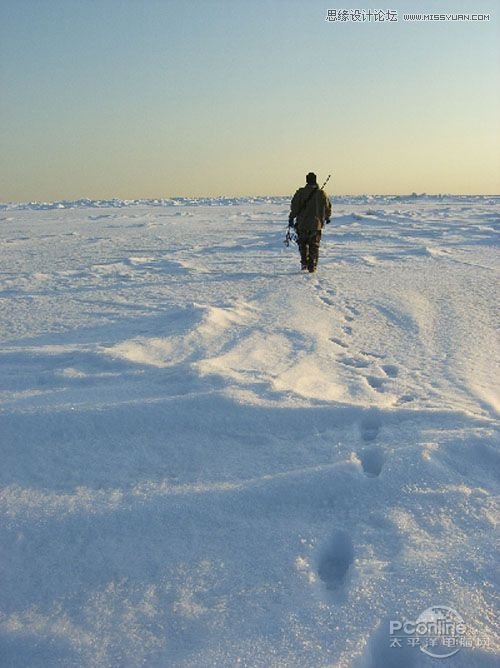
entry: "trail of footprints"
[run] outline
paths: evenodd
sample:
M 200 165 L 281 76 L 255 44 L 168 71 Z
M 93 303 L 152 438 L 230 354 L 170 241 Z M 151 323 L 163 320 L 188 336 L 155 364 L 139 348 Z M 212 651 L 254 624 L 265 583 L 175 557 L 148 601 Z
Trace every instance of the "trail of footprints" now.
M 343 305 L 344 311 L 344 323 L 341 329 L 343 336 L 330 337 L 330 341 L 346 352 L 338 357 L 338 363 L 358 369 L 369 369 L 374 366 L 374 362 L 383 360 L 384 356 L 374 352 L 360 351 L 355 354 L 348 354 L 350 343 L 349 339 L 353 334 L 353 326 L 360 311 L 346 300 Z M 393 364 L 381 364 L 376 366 L 376 372 L 364 376 L 364 380 L 371 389 L 379 393 L 384 393 L 386 389 L 386 383 L 399 375 L 399 368 Z M 335 290 L 316 285 L 319 299 L 326 305 L 330 307 L 338 307 L 334 300 Z M 412 400 L 412 397 L 405 396 L 400 399 L 398 403 L 404 403 Z
M 374 392 L 383 393 L 386 389 L 386 384 L 398 377 L 400 371 L 398 365 L 386 363 L 384 354 L 363 350 L 354 350 L 353 341 L 353 334 L 360 311 L 354 306 L 345 300 L 341 307 L 344 313 L 341 329 L 338 336 L 333 337 L 329 340 L 336 346 L 336 358 L 338 363 L 360 371 L 364 380 Z M 317 574 L 332 602 L 340 604 L 348 598 L 350 577 L 357 556 L 356 548 L 349 531 L 344 528 L 336 527 L 318 551 L 315 565 Z M 382 475 L 385 467 L 387 454 L 378 442 L 379 435 L 382 427 L 381 414 L 376 409 L 365 412 L 358 423 L 359 437 L 359 445 L 354 454 L 359 464 L 359 474 L 372 482 L 369 484 L 379 484 L 375 481 Z M 319 299 L 329 308 L 339 309 L 339 300 L 335 299 L 335 290 L 325 289 L 317 285 Z M 405 395 L 400 397 L 397 403 L 402 404 L 413 400 L 413 396 Z
M 329 593 L 338 601 L 346 597 L 349 572 L 355 558 L 355 549 L 349 533 L 343 529 L 336 528 L 320 550 L 317 562 L 317 573 Z M 382 472 L 385 462 L 385 452 L 376 442 L 382 425 L 379 413 L 370 411 L 360 420 L 359 429 L 362 444 L 356 453 L 362 473 L 368 478 L 378 478 Z M 362 351 L 353 354 L 349 353 L 350 345 L 349 340 L 353 333 L 353 326 L 360 313 L 358 309 L 347 302 L 344 306 L 345 313 L 342 328 L 343 336 L 333 337 L 329 340 L 343 351 L 338 357 L 338 363 L 357 369 L 371 369 L 375 361 L 380 362 L 384 359 L 382 355 Z M 399 372 L 398 366 L 390 364 L 379 364 L 379 375 L 370 374 L 365 377 L 366 382 L 374 391 L 383 392 L 385 380 L 396 378 Z M 330 307 L 335 307 L 335 291 L 317 286 L 320 301 Z
M 346 530 L 338 528 L 332 532 L 330 537 L 320 549 L 317 561 L 317 573 L 327 590 L 338 603 L 347 596 L 349 573 L 356 557 L 355 548 L 351 536 Z M 385 454 L 382 448 L 376 443 L 382 424 L 378 413 L 370 410 L 359 423 L 359 430 L 361 439 L 364 443 L 356 453 L 360 463 L 363 474 L 369 478 L 377 478 L 382 472 L 385 462 Z

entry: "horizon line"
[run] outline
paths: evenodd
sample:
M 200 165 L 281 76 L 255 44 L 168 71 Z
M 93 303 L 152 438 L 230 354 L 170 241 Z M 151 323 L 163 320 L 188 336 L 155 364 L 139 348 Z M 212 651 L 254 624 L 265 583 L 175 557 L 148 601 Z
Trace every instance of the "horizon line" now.
M 233 195 L 174 195 L 154 197 L 121 197 L 117 196 L 105 197 L 89 197 L 85 196 L 73 198 L 17 200 L 0 201 L 0 206 L 31 204 L 47 204 L 83 202 L 115 201 L 128 202 L 153 202 L 183 200 L 224 200 L 239 199 L 292 198 L 294 193 L 280 194 L 268 194 L 254 195 L 247 194 Z M 332 194 L 328 196 L 332 199 L 339 198 L 370 197 L 414 197 L 500 197 L 500 193 L 471 192 L 467 193 L 445 192 L 418 192 L 414 191 L 406 193 L 392 193 L 388 192 L 370 193 L 356 193 Z

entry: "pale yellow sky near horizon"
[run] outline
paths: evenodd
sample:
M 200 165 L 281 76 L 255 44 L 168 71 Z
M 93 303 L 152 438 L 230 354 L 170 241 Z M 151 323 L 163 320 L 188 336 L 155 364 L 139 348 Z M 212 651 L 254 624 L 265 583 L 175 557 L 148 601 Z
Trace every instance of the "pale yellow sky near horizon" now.
M 0 27 L 0 74 L 3 93 L 0 108 L 0 202 L 115 197 L 130 199 L 181 196 L 287 195 L 303 183 L 306 172 L 314 170 L 321 181 L 331 172 L 330 194 L 405 194 L 413 192 L 471 194 L 500 194 L 500 7 L 492 1 L 469 3 L 463 1 L 393 2 L 399 21 L 326 22 L 327 2 L 286 0 L 162 2 L 153 0 L 145 5 L 134 0 L 90 4 L 24 1 L 3 3 Z M 489 21 L 403 21 L 404 12 L 424 11 L 424 7 L 441 12 L 475 11 L 489 14 Z

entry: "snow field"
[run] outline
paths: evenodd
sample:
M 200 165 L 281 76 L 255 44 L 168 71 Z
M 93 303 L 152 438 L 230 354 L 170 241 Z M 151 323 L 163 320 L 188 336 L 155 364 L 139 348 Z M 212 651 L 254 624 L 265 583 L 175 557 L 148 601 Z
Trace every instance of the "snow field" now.
M 221 202 L 89 203 L 0 207 L 2 257 L 0 377 L 0 655 L 4 666 L 333 666 L 341 668 L 425 667 L 437 664 L 417 648 L 389 648 L 388 619 L 415 618 L 430 605 L 448 605 L 461 613 L 474 640 L 488 638 L 488 645 L 462 649 L 447 663 L 463 668 L 497 665 L 495 535 L 499 467 L 496 375 L 496 244 L 499 214 L 498 198 L 379 198 L 334 201 L 333 221 L 324 231 L 318 274 L 306 276 L 299 271 L 298 253 L 282 245 L 288 212 L 286 200 Z

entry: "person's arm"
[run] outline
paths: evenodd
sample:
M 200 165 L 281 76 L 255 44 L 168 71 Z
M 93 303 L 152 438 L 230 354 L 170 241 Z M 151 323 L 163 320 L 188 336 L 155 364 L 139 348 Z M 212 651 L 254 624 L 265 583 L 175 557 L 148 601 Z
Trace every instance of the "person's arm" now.
M 291 208 L 289 216 L 289 227 L 293 226 L 293 222 L 297 215 L 300 210 L 300 192 L 296 190 L 296 192 L 292 199 L 291 204 Z

